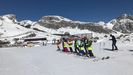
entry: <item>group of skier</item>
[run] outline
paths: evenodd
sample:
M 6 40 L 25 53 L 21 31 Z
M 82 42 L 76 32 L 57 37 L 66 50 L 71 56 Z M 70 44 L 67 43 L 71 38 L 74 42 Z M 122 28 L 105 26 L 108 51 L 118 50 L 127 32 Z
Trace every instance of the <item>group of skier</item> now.
M 80 56 L 85 56 L 93 58 L 95 57 L 92 51 L 93 50 L 92 45 L 92 40 L 86 37 L 81 37 L 83 38 L 73 38 L 75 39 L 71 38 L 62 38 L 61 42 L 60 40 L 57 40 L 57 45 L 58 51 L 63 51 L 64 52 L 68 53 L 72 53 L 76 54 Z M 62 48 L 64 49 L 61 50 L 61 46 L 60 48 L 61 45 L 62 43 Z

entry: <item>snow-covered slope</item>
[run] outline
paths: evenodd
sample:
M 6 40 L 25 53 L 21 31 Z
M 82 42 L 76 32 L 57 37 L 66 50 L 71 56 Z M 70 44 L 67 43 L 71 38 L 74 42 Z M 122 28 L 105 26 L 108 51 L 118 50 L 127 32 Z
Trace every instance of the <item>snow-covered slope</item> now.
M 23 26 L 31 25 L 31 26 L 35 24 L 37 22 L 34 22 L 30 20 L 24 20 L 18 23 Z
M 0 32 L 4 34 L 0 36 L 2 37 L 15 36 L 16 35 L 24 33 L 30 31 L 30 30 L 18 25 L 18 24 L 9 23 L 4 21 L 2 21 L 0 20 L 1 25 L 0 26 Z
M 118 21 L 115 19 L 114 19 L 112 20 L 107 23 L 106 22 L 106 27 L 110 29 L 113 29 L 114 24 Z
M 115 51 L 113 52 L 107 50 L 110 50 L 111 44 L 109 41 L 104 41 L 100 43 L 95 43 L 93 46 L 94 50 L 93 51 L 95 55 L 96 56 L 100 58 L 101 57 L 106 56 L 110 56 L 110 59 L 105 60 L 93 61 L 93 59 L 85 59 L 82 57 L 77 56 L 72 54 L 68 54 L 56 51 L 56 46 L 52 45 L 42 46 L 44 47 L 25 48 L 6 48 L 0 49 L 0 74 L 3 75 L 132 75 L 133 73 L 132 69 L 133 69 L 132 64 L 133 66 L 133 62 L 132 58 L 133 56 L 132 47 L 131 43 L 125 45 L 124 43 L 120 43 L 116 44 L 119 46 L 119 51 Z
M 29 20 L 26 20 L 19 22 L 18 23 L 15 17 L 15 15 L 9 14 L 10 15 L 5 15 L 0 17 L 0 39 L 6 39 L 11 41 L 9 42 L 12 42 L 14 38 L 28 38 L 31 34 L 35 34 L 36 35 L 32 37 L 45 37 L 49 40 L 52 40 L 54 36 L 55 38 L 58 37 L 50 34 L 53 34 L 49 32 L 50 29 L 45 30 L 47 29 L 44 27 L 41 29 L 47 31 L 45 33 L 40 31 L 34 30 L 33 28 L 29 28 L 23 27 L 26 26 L 28 25 L 28 24 L 33 26 L 31 27 L 38 27 L 38 28 L 40 27 L 36 25 L 36 26 L 33 25 L 37 22 L 33 22 Z M 22 26 L 23 24 L 24 26 Z
M 4 15 L 0 17 L 2 21 L 3 20 L 4 22 L 11 23 L 16 23 L 17 22 L 16 17 L 16 15 L 12 14 L 6 14 L 8 15 Z

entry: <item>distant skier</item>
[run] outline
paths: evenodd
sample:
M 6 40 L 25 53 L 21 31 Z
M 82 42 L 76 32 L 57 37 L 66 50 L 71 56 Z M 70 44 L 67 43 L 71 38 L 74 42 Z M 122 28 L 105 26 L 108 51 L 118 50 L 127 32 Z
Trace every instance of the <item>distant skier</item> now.
M 63 50 L 62 48 L 62 52 L 64 49 L 64 42 L 65 38 L 62 38 L 61 41 Z
M 85 54 L 84 49 L 85 51 L 84 46 L 84 40 L 85 39 L 81 38 L 79 46 L 80 50 L 79 48 L 79 54 L 80 56 L 84 56 Z
M 71 53 L 73 53 L 73 48 L 72 50 L 73 42 L 71 38 L 69 38 L 68 41 L 68 45 Z
M 89 41 L 86 36 L 82 39 L 84 39 L 84 48 L 87 54 L 87 50 Z
M 60 40 L 57 40 L 57 49 L 58 47 L 57 51 L 58 51 L 62 50 L 60 48 L 61 43 Z
M 68 50 L 68 46 L 67 39 L 63 38 L 63 52 L 70 52 Z
M 112 51 L 115 50 L 119 50 L 118 49 L 116 45 L 117 40 L 116 40 L 115 36 L 111 34 L 110 37 L 113 38 L 109 40 L 112 40 Z M 116 49 L 114 49 L 114 48 L 115 48 Z
M 95 57 L 92 51 L 93 50 L 92 45 L 92 40 L 89 39 L 88 42 L 87 46 L 86 44 L 87 50 L 87 56 L 92 57 L 90 58 L 95 58 Z M 89 55 L 88 56 L 88 54 L 89 54 Z
M 78 53 L 79 51 L 79 41 L 80 41 L 77 37 L 74 42 L 74 46 L 75 50 L 74 53 Z

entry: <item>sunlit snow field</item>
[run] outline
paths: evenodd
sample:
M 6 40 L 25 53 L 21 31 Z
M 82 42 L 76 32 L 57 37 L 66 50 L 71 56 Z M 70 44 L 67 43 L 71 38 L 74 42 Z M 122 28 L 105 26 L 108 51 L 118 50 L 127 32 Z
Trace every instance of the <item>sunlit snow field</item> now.
M 77 56 L 72 54 L 68 54 L 61 52 L 55 50 L 57 49 L 55 45 L 48 44 L 47 46 L 36 47 L 28 48 L 24 48 L 18 47 L 20 48 L 1 48 L 0 51 L 0 75 L 133 75 L 133 58 L 133 43 L 126 42 L 124 43 L 120 42 L 117 43 L 119 50 L 120 51 L 109 51 L 111 48 L 111 42 L 109 41 L 102 41 L 104 42 L 94 43 L 93 46 L 93 51 L 96 57 L 99 57 L 110 56 L 110 59 L 105 60 L 93 61 L 93 59 L 85 59 L 82 57 Z

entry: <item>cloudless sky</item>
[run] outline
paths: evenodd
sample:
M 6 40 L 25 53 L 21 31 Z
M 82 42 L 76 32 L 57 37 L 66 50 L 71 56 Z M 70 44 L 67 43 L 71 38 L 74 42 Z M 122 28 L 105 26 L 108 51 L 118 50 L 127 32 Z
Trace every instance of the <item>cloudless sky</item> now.
M 125 13 L 132 14 L 133 14 L 133 0 L 0 0 L 0 15 L 10 14 L 14 14 L 16 15 L 18 20 L 22 20 L 29 19 L 35 21 L 39 20 L 42 16 L 53 15 L 58 15 L 74 20 L 84 21 L 93 22 L 103 21 L 107 22 Z

